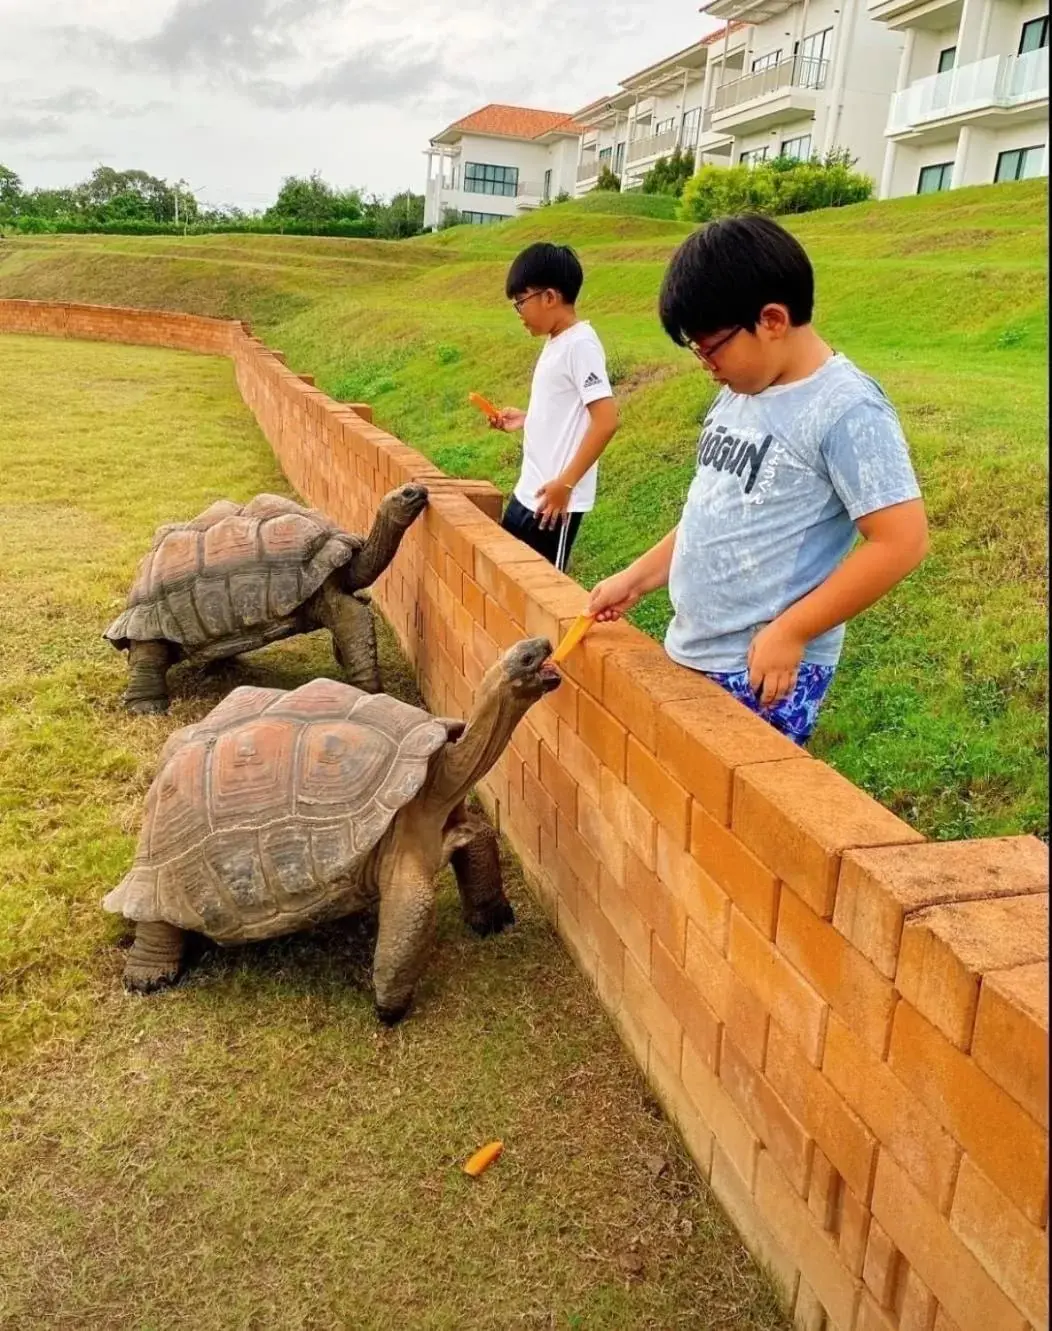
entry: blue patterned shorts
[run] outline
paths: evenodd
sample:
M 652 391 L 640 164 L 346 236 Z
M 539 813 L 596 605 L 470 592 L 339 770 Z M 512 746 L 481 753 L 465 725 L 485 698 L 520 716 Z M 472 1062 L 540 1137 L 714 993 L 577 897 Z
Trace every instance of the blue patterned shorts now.
M 799 745 L 803 745 L 813 732 L 821 706 L 835 673 L 835 666 L 805 663 L 800 666 L 795 687 L 792 693 L 768 708 L 762 707 L 750 685 L 748 670 L 727 673 L 715 672 L 703 673 L 783 734 Z

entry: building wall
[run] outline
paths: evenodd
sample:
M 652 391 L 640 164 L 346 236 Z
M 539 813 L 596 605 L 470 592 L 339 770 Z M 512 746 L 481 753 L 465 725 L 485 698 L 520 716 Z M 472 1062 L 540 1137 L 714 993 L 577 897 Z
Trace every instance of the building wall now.
M 549 145 L 466 133 L 459 142 L 459 155 L 453 160 L 452 169 L 455 187 L 447 186 L 441 190 L 440 202 L 443 208 L 511 217 L 521 214 L 523 196 L 469 192 L 463 189 L 465 167 L 468 162 L 518 168 L 520 184 L 535 186 L 536 193 L 530 199 L 540 199 L 545 171 L 552 166 L 554 183 L 557 167 L 572 180 L 574 171 L 565 165 L 569 159 L 576 163 L 576 140 L 557 140 L 557 157 Z M 447 158 L 447 178 L 451 168 Z M 553 183 L 553 193 L 558 192 Z M 437 158 L 434 169 L 437 174 Z

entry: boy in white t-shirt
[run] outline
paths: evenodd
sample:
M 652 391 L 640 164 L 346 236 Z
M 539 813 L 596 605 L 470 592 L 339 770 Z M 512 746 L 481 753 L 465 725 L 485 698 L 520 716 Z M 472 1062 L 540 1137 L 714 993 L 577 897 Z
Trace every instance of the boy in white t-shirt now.
M 528 411 L 506 406 L 492 423 L 506 432 L 525 429 L 521 473 L 502 520 L 502 527 L 561 568 L 565 567 L 583 515 L 594 507 L 599 457 L 618 427 L 618 413 L 607 375 L 603 347 L 589 322 L 578 319 L 574 305 L 584 280 L 580 263 L 572 248 L 539 242 L 522 251 L 509 268 L 505 291 L 531 336 L 548 338 L 534 369 Z

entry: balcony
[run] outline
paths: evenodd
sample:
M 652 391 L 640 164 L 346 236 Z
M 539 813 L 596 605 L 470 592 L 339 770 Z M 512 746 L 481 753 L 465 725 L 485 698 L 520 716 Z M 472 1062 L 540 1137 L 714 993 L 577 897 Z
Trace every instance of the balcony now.
M 674 128 L 662 132 L 641 137 L 628 143 L 626 152 L 627 162 L 630 165 L 652 158 L 669 155 L 677 146 L 678 131 Z M 708 130 L 710 121 L 710 113 L 707 109 L 700 115 L 700 125 L 696 124 L 685 130 L 679 142 L 681 148 L 692 150 L 697 146 L 699 134 Z
M 597 178 L 599 173 L 599 163 L 596 157 L 592 156 L 582 160 L 577 169 L 576 178 L 578 184 L 582 184 Z
M 711 122 L 713 130 L 758 130 L 778 125 L 787 119 L 814 113 L 816 104 L 816 92 L 824 88 L 828 74 L 829 61 L 796 56 L 729 82 L 718 88 L 714 95 Z
M 920 137 L 927 129 L 941 129 L 955 121 L 982 124 L 997 124 L 1007 117 L 1043 118 L 1049 94 L 1049 51 L 1045 48 L 1016 56 L 995 56 L 916 81 L 893 96 L 885 134 L 892 138 Z

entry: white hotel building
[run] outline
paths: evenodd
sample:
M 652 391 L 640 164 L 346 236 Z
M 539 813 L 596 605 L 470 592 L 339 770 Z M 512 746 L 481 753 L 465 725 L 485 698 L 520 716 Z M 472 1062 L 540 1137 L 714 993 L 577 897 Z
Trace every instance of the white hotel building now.
M 569 114 L 487 106 L 437 134 L 429 146 L 425 226 L 436 226 L 450 207 L 471 221 L 502 220 L 564 192 L 582 194 L 593 188 L 604 164 L 620 177 L 622 191 L 638 188 L 651 164 L 678 148 L 693 151 L 696 165 L 753 163 L 782 155 L 806 157 L 845 147 L 886 197 L 1048 174 L 1048 0 L 709 0 L 701 12 L 725 22 L 720 30 L 624 79 L 617 90 Z

